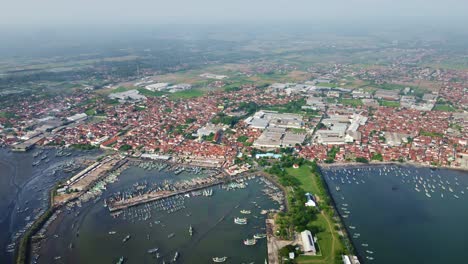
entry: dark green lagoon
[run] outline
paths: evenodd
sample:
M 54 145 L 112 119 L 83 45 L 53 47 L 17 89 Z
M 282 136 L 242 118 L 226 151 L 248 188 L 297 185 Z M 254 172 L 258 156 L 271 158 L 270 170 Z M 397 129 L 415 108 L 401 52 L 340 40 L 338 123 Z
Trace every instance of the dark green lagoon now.
M 321 168 L 340 214 L 346 226 L 352 240 L 363 263 L 373 263 L 384 264 L 405 263 L 412 264 L 467 263 L 466 251 L 468 247 L 468 230 L 465 226 L 468 222 L 468 172 L 443 169 L 420 168 L 408 166 L 377 166 Z
M 159 210 L 151 203 L 127 209 L 117 217 L 113 217 L 107 208 L 103 206 L 103 199 L 118 191 L 124 191 L 136 183 L 158 183 L 166 181 L 171 182 L 189 179 L 197 176 L 185 172 L 177 176 L 170 172 L 147 171 L 137 167 L 130 167 L 119 176 L 119 181 L 108 185 L 100 200 L 86 203 L 82 207 L 64 211 L 49 227 L 46 240 L 42 242 L 38 263 L 116 263 L 121 256 L 125 257 L 127 263 L 171 263 L 176 251 L 180 254 L 176 263 L 213 263 L 212 258 L 228 256 L 226 263 L 264 263 L 267 256 L 266 239 L 258 240 L 255 246 L 244 246 L 243 240 L 251 237 L 256 233 L 265 233 L 265 215 L 259 213 L 264 209 L 277 209 L 280 205 L 261 192 L 265 185 L 258 177 L 247 181 L 247 188 L 226 191 L 218 186 L 212 188 L 213 196 L 195 196 L 174 198 L 167 203 L 183 204 L 182 209 L 172 213 Z M 248 225 L 234 225 L 234 217 L 248 217 Z M 159 257 L 146 251 L 158 247 Z M 240 214 L 242 209 L 250 210 L 251 214 Z M 193 236 L 188 235 L 190 224 L 193 228 Z M 132 236 L 126 243 L 122 242 L 127 235 Z M 116 234 L 109 234 L 112 230 Z

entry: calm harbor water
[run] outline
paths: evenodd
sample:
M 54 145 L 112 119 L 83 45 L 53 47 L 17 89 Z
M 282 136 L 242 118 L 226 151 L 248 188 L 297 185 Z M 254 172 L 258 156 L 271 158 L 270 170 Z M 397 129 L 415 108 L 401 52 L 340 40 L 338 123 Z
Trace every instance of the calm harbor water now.
M 466 263 L 466 251 L 468 243 L 468 231 L 465 226 L 468 221 L 467 203 L 468 199 L 468 172 L 443 169 L 432 170 L 428 168 L 420 168 L 409 166 L 382 166 L 344 167 L 323 168 L 322 171 L 329 187 L 332 195 L 353 242 L 363 263 L 376 263 L 380 264 L 401 263 L 422 263 L 426 264 L 451 263 Z
M 127 263 L 171 263 L 176 251 L 180 254 L 176 263 L 212 263 L 212 257 L 228 257 L 227 263 L 263 263 L 267 256 L 266 239 L 260 239 L 254 246 L 245 246 L 242 241 L 258 233 L 265 233 L 265 216 L 260 213 L 262 209 L 276 209 L 280 206 L 261 192 L 265 185 L 259 178 L 249 180 L 246 188 L 227 191 L 218 186 L 212 188 L 213 196 L 195 196 L 187 197 L 179 196 L 165 201 L 164 204 L 183 204 L 182 209 L 172 213 L 157 208 L 157 203 L 144 204 L 124 210 L 119 216 L 113 217 L 109 211 L 103 204 L 104 199 L 119 191 L 123 192 L 137 183 L 160 183 L 166 181 L 179 181 L 201 176 L 186 172 L 175 176 L 173 172 L 154 170 L 150 171 L 137 167 L 130 167 L 119 176 L 119 181 L 109 184 L 99 200 L 85 204 L 80 208 L 74 208 L 61 214 L 48 228 L 47 238 L 41 245 L 39 263 L 116 263 L 121 256 L 125 257 Z M 248 225 L 234 225 L 234 217 L 248 217 Z M 159 258 L 154 254 L 149 254 L 148 250 L 158 248 Z M 251 214 L 241 214 L 239 210 L 250 210 Z M 193 226 L 193 237 L 189 233 L 189 226 Z M 122 240 L 128 235 L 132 236 L 126 243 Z

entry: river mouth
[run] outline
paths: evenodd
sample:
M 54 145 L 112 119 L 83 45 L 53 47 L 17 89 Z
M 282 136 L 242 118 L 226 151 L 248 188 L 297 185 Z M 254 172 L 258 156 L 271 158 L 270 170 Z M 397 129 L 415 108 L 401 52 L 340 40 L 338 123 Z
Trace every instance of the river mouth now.
M 372 166 L 336 167 L 322 168 L 322 172 L 339 213 L 345 225 L 349 235 L 363 263 L 377 263 L 381 264 L 400 263 L 463 263 L 465 258 L 464 250 L 468 242 L 468 232 L 465 227 L 468 220 L 468 212 L 465 207 L 468 200 L 468 172 L 443 169 L 434 169 L 409 166 L 391 165 L 376 165 Z
M 242 242 L 258 233 L 265 233 L 266 213 L 262 210 L 278 209 L 280 205 L 262 191 L 274 186 L 259 177 L 244 180 L 244 187 L 235 187 L 227 191 L 226 186 L 218 185 L 199 192 L 186 195 L 179 195 L 160 201 L 147 203 L 110 213 L 103 201 L 120 193 L 124 193 L 133 188 L 139 188 L 144 185 L 153 188 L 158 184 L 188 180 L 203 176 L 189 171 L 175 175 L 173 171 L 149 170 L 132 166 L 122 172 L 117 182 L 110 183 L 99 198 L 70 209 L 65 209 L 49 227 L 38 251 L 38 263 L 115 263 L 123 256 L 127 263 L 164 263 L 170 263 L 177 253 L 177 263 L 212 263 L 214 257 L 228 257 L 229 263 L 263 263 L 267 257 L 266 238 L 258 239 L 254 246 L 247 246 Z M 235 217 L 244 217 L 248 219 L 247 225 L 234 224 Z M 190 226 L 193 232 L 190 236 Z

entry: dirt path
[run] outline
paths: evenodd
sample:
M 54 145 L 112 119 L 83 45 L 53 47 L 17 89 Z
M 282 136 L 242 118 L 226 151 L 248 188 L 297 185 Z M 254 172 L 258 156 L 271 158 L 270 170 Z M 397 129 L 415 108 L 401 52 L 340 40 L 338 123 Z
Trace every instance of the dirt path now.
M 331 251 L 329 257 L 333 258 L 335 250 L 335 233 L 334 235 L 332 224 L 331 224 L 329 219 L 325 214 L 323 211 L 321 213 L 323 217 L 324 217 L 327 222 L 327 224 L 331 233 L 332 239 Z

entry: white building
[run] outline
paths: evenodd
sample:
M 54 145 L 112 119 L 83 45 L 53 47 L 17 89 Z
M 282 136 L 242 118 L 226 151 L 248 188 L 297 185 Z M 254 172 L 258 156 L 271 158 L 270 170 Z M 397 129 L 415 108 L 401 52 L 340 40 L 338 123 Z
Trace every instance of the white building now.
M 307 202 L 306 201 L 305 206 L 310 207 L 315 207 L 317 206 L 312 195 L 313 194 L 307 193 L 306 192 Z
M 303 245 L 303 249 L 304 253 L 311 253 L 315 255 L 316 253 L 315 243 L 314 240 L 313 236 L 309 230 L 304 230 L 306 231 L 301 232 L 301 236 Z
M 74 122 L 81 120 L 83 120 L 88 116 L 84 113 L 79 113 L 81 114 L 76 114 L 72 116 L 65 118 L 69 121 Z
M 350 259 L 347 255 L 342 255 L 342 259 L 344 264 L 352 264 L 351 260 Z
M 167 87 L 171 84 L 167 83 L 154 83 L 156 84 L 152 84 L 145 86 L 145 89 L 152 91 L 161 91 L 167 89 Z

